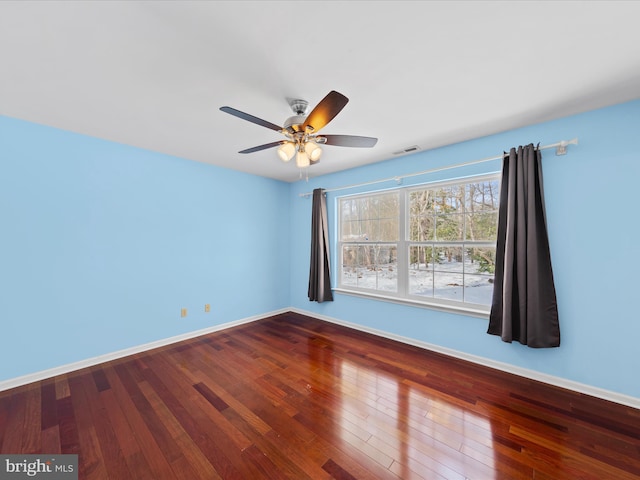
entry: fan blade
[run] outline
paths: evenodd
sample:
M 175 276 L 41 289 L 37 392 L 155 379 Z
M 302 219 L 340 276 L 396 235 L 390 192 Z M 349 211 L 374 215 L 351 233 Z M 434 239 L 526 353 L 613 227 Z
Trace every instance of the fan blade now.
M 273 142 L 266 144 L 261 145 L 237 152 L 243 154 L 252 153 L 270 148 L 272 148 L 283 144 L 287 142 L 283 140 L 281 141 Z
M 303 131 L 308 126 L 312 127 L 314 132 L 318 131 L 331 121 L 344 107 L 349 101 L 347 97 L 335 91 L 330 91 L 311 112 L 306 119 L 302 127 Z
M 267 121 L 246 113 L 233 108 L 226 106 L 222 106 L 220 110 L 227 113 L 242 119 L 267 128 L 280 132 L 282 129 L 282 127 Z
M 372 147 L 376 144 L 378 139 L 373 137 L 356 136 L 348 135 L 323 135 L 320 137 L 326 138 L 325 145 L 330 145 L 347 147 L 351 147 L 368 148 Z

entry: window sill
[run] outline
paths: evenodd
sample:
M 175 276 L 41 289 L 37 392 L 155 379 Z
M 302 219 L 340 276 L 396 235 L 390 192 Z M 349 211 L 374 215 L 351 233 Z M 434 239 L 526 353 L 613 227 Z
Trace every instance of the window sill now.
M 443 304 L 432 302 L 422 301 L 383 295 L 360 291 L 337 288 L 332 288 L 332 292 L 369 299 L 382 301 L 404 305 L 441 311 L 449 313 L 459 314 L 481 318 L 488 320 L 490 314 L 489 310 L 464 306 L 456 306 Z

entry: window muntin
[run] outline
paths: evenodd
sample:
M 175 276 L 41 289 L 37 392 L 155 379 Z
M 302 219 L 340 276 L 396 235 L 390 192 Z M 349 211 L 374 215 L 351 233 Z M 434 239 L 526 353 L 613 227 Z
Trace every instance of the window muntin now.
M 448 184 L 434 184 L 369 194 L 339 198 L 340 225 L 339 240 L 340 263 L 339 288 L 438 305 L 463 306 L 488 310 L 491 301 L 495 263 L 495 250 L 499 193 L 499 176 L 491 175 Z

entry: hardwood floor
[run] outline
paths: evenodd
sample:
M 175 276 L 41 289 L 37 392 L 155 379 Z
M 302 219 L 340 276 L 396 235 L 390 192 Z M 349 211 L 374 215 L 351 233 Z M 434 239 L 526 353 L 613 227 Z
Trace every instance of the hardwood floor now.
M 349 479 L 574 479 L 640 479 L 640 411 L 500 372 L 297 314 L 291 312 L 0 393 L 0 453 L 78 453 L 80 479 Z

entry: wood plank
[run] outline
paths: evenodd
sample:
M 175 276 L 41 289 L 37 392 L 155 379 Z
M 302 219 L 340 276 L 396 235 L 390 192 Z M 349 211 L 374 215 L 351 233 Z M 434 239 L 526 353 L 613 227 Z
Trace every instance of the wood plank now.
M 57 417 L 56 398 L 55 383 L 51 380 L 47 380 L 42 383 L 41 392 L 41 430 L 45 430 L 57 425 Z
M 87 371 L 87 374 L 69 377 L 69 385 L 72 392 L 71 396 L 76 414 L 76 419 L 79 431 L 85 430 L 84 425 L 90 425 L 95 431 L 95 436 L 99 444 L 100 454 L 109 478 L 135 478 L 128 466 L 117 437 L 114 432 L 103 403 L 100 398 L 92 376 Z
M 100 399 L 104 407 L 104 411 L 112 427 L 117 443 L 132 477 L 140 480 L 147 479 L 151 480 L 159 478 L 157 473 L 152 472 L 151 467 L 156 466 L 154 462 L 149 463 L 142 453 L 142 449 L 137 440 L 137 435 L 138 431 L 133 430 L 119 404 L 113 391 L 109 388 L 103 388 L 104 383 L 96 382 L 96 386 L 98 390 Z
M 60 439 L 59 426 L 55 425 L 41 431 L 41 450 L 35 453 L 54 454 L 61 454 L 61 444 Z
M 79 391 L 73 398 L 69 388 L 69 395 L 57 400 L 57 413 L 61 450 L 62 454 L 79 454 L 79 476 L 88 480 L 97 480 L 108 477 L 102 452 L 100 448 L 96 430 L 89 411 L 85 409 L 84 398 Z M 74 402 L 78 413 L 79 423 L 76 422 L 76 412 L 74 412 Z M 68 387 L 66 380 L 64 384 Z
M 56 395 L 56 399 L 60 400 L 69 396 L 70 396 L 70 390 L 67 379 L 67 374 L 54 377 Z
M 42 452 L 40 435 L 41 431 L 41 415 L 42 411 L 41 404 L 41 388 L 31 388 L 26 391 L 24 423 L 22 427 L 23 436 L 20 451 L 25 453 L 32 454 Z
M 189 480 L 195 478 L 209 478 L 213 480 L 222 478 L 207 459 L 198 446 L 182 427 L 179 422 L 171 413 L 167 407 L 150 385 L 146 382 L 141 382 L 139 386 L 141 391 L 149 402 L 150 409 L 146 421 L 162 427 L 168 432 L 170 438 L 156 434 L 154 437 L 164 452 L 172 451 L 167 457 L 175 474 L 175 478 Z
M 9 454 L 18 453 L 27 453 L 21 451 L 22 445 L 22 441 L 24 434 L 23 426 L 25 422 L 26 408 L 26 391 L 17 389 L 16 394 L 9 397 L 7 409 L 8 413 L 5 418 L 5 424 L 4 428 L 5 432 L 3 441 L 0 452 Z

